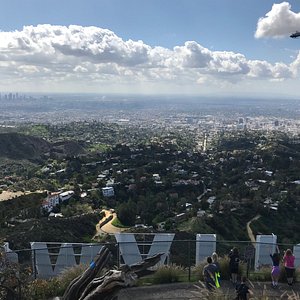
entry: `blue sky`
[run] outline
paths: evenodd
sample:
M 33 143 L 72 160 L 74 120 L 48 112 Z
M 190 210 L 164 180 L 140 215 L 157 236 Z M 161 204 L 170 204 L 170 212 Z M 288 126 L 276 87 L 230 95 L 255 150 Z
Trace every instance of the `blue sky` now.
M 12 0 L 8 1 L 0 0 L 0 90 L 38 91 L 115 92 L 146 93 L 236 94 L 271 95 L 281 94 L 296 97 L 300 91 L 299 72 L 300 60 L 298 56 L 300 41 L 289 38 L 289 34 L 300 27 L 300 1 L 278 2 L 266 0 L 156 0 L 149 1 L 135 0 L 71 0 L 42 0 Z M 78 25 L 75 31 L 68 26 Z

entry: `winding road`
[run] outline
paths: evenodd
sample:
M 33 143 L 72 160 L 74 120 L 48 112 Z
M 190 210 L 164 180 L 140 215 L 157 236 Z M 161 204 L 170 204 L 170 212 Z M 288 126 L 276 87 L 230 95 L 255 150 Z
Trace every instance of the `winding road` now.
M 254 247 L 255 245 L 256 240 L 252 230 L 250 226 L 253 221 L 258 220 L 261 216 L 259 215 L 257 215 L 248 222 L 247 223 L 246 227 L 247 229 L 247 233 L 249 237 L 249 238 L 253 244 Z
M 116 213 L 109 210 L 103 210 L 101 211 L 105 213 L 105 215 L 99 222 L 96 226 L 96 233 L 94 237 L 92 238 L 94 239 L 103 234 L 112 234 L 116 233 L 121 232 L 127 229 L 128 228 L 120 228 L 113 225 L 112 224 L 113 221 L 117 218 L 117 214 Z M 100 223 L 102 222 L 106 219 L 112 215 L 114 217 L 108 222 L 100 228 Z

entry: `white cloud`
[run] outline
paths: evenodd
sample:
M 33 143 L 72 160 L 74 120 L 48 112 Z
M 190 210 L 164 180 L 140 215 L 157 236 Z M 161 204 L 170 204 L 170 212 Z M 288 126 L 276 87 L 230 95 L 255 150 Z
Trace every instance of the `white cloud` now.
M 211 51 L 205 48 L 193 41 L 189 41 L 185 43 L 185 45 L 180 47 L 178 46 L 174 48 L 174 53 L 176 57 L 176 62 L 180 64 L 183 68 L 204 68 L 208 66 L 208 64 L 212 58 Z
M 39 86 L 51 89 L 64 90 L 73 86 L 78 91 L 81 87 L 83 91 L 88 86 L 92 92 L 126 87 L 142 89 L 153 91 L 170 89 L 172 93 L 177 85 L 179 91 L 183 89 L 198 91 L 207 87 L 233 87 L 235 83 L 257 80 L 281 80 L 297 77 L 300 62 L 299 56 L 291 65 L 280 63 L 271 64 L 265 61 L 249 60 L 242 54 L 226 51 L 212 51 L 194 41 L 188 41 L 183 45 L 169 49 L 161 47 L 151 47 L 142 41 L 124 40 L 109 30 L 96 27 L 68 26 L 54 26 L 46 24 L 35 26 L 25 26 L 22 31 L 6 32 L 0 32 L 0 89 L 5 89 L 9 86 L 13 87 L 16 81 L 24 90 Z
M 246 59 L 244 55 L 238 53 L 238 54 L 231 52 L 224 52 L 216 51 L 211 55 L 213 56 L 213 60 L 211 62 L 211 70 L 214 72 L 225 74 L 231 74 L 238 75 L 236 74 L 245 75 L 250 72 L 249 64 Z
M 296 13 L 291 10 L 291 5 L 287 2 L 283 2 L 278 4 L 273 4 L 272 9 L 263 17 L 258 20 L 257 28 L 255 34 L 255 38 L 272 37 L 276 38 L 281 37 L 288 36 L 298 30 L 300 30 L 300 13 Z

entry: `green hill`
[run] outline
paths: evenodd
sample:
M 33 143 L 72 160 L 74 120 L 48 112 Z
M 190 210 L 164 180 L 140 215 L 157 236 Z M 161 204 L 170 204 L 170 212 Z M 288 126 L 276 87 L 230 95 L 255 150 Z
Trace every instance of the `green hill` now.
M 20 160 L 24 159 L 33 160 L 39 159 L 45 154 L 50 152 L 51 144 L 44 140 L 40 138 L 16 133 L 0 133 L 0 157 L 3 157 L 7 158 Z
M 77 155 L 85 152 L 84 148 L 76 142 L 68 140 L 51 143 L 41 138 L 33 136 L 16 133 L 0 133 L 0 158 L 8 158 L 14 160 L 21 160 L 38 161 L 47 157 L 51 156 L 55 157 L 70 156 Z

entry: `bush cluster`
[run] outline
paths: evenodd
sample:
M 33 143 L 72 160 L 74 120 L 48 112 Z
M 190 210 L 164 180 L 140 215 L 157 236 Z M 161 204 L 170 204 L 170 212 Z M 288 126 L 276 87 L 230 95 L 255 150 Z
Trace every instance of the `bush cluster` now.
M 158 269 L 153 276 L 153 283 L 155 284 L 159 284 L 172 283 L 179 282 L 181 277 L 184 275 L 184 270 L 182 267 L 172 264 L 170 265 L 165 265 L 158 268 Z
M 37 279 L 30 282 L 24 287 L 23 291 L 23 295 L 24 299 L 29 300 L 42 300 L 52 298 L 50 297 L 62 296 L 64 292 L 72 280 L 82 274 L 87 267 L 87 266 L 82 264 L 64 270 L 59 276 L 51 278 L 47 280 L 43 279 Z

